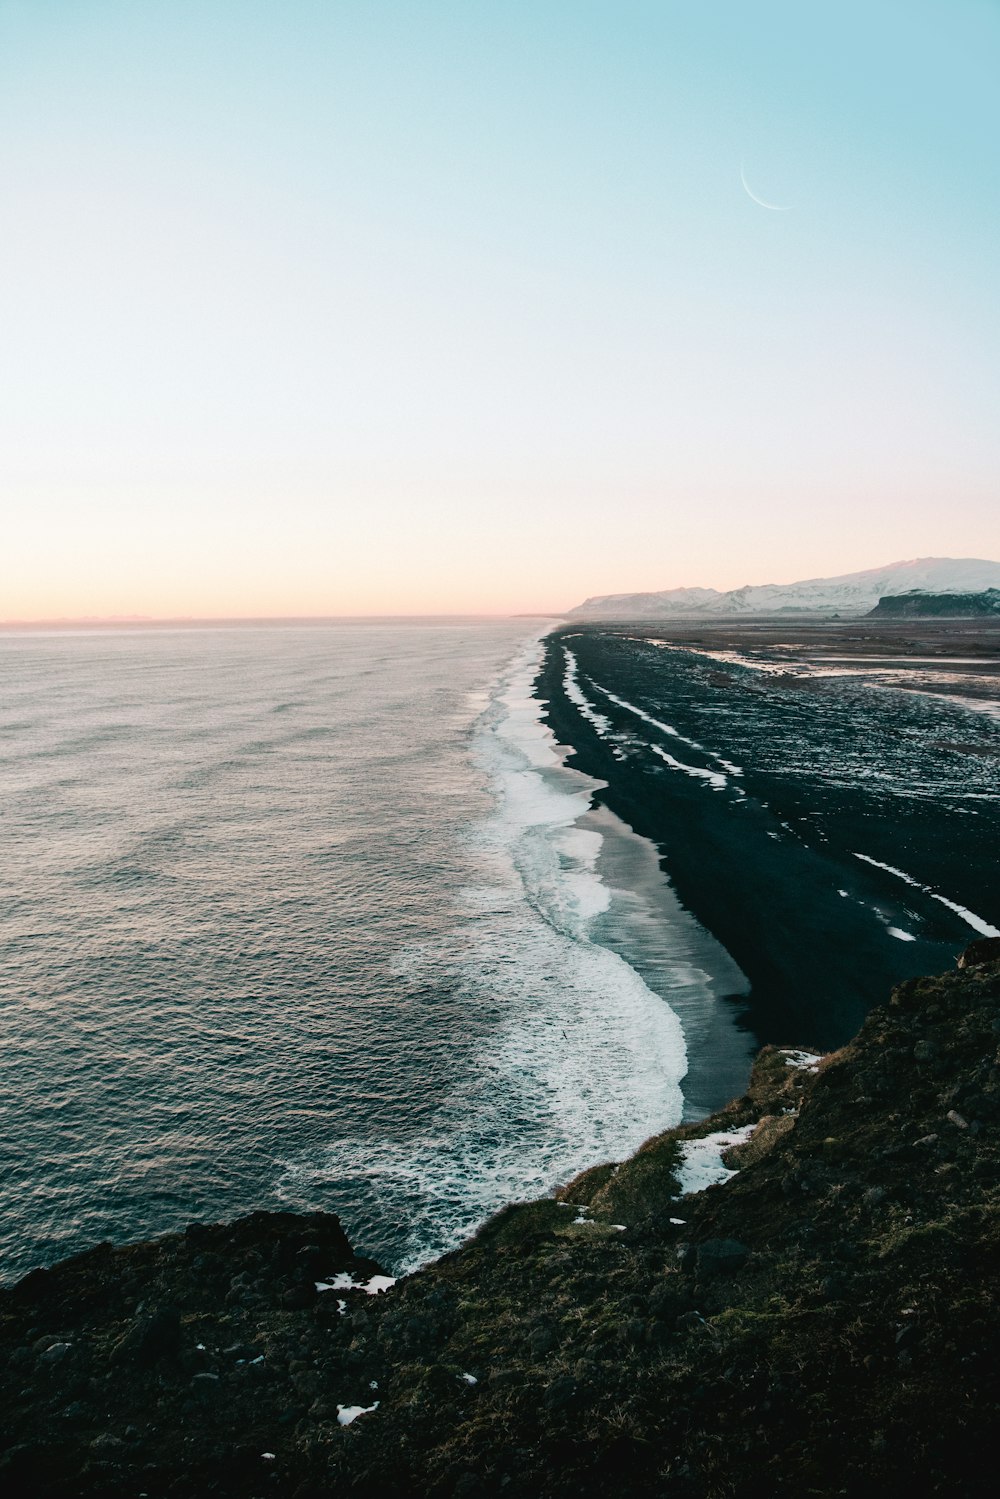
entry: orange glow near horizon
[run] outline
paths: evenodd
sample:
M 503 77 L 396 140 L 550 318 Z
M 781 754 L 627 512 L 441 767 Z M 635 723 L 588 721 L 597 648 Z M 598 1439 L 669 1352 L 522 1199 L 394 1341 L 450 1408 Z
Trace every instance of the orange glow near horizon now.
M 910 509 L 910 525 L 901 526 L 897 507 L 881 506 L 873 492 L 865 539 L 845 529 L 830 533 L 829 516 L 836 500 L 818 495 L 814 517 L 802 514 L 797 493 L 772 494 L 765 528 L 758 504 L 747 504 L 746 487 L 727 497 L 722 485 L 691 500 L 660 498 L 655 484 L 632 482 L 626 506 L 611 482 L 582 487 L 481 484 L 479 498 L 443 481 L 432 494 L 425 485 L 403 486 L 405 498 L 357 483 L 341 501 L 313 494 L 239 493 L 236 483 L 217 493 L 133 487 L 55 504 L 50 498 L 25 508 L 6 526 L 0 616 L 7 623 L 123 617 L 222 619 L 384 615 L 562 613 L 592 594 L 650 591 L 679 586 L 737 587 L 745 583 L 788 582 L 871 567 L 917 555 L 989 555 L 1000 556 L 1000 537 L 956 525 L 929 493 Z

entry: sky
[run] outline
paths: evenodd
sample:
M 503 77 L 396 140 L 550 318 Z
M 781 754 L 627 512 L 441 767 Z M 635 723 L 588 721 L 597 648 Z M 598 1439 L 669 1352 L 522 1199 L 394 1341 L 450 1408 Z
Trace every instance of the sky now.
M 561 611 L 596 593 L 792 581 L 927 555 L 1000 557 L 1000 143 L 1000 5 L 991 0 L 795 0 L 0 0 L 0 619 Z

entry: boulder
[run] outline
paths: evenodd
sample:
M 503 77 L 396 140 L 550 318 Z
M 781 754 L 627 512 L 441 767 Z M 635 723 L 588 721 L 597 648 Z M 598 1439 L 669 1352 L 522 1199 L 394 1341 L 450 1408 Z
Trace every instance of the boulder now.
M 957 968 L 962 969 L 1000 962 L 1000 937 L 985 937 L 977 940 L 968 945 L 957 959 Z
M 726 1238 L 712 1238 L 697 1246 L 696 1268 L 699 1274 L 706 1277 L 722 1276 L 736 1273 L 744 1267 L 750 1255 L 750 1249 L 740 1241 Z

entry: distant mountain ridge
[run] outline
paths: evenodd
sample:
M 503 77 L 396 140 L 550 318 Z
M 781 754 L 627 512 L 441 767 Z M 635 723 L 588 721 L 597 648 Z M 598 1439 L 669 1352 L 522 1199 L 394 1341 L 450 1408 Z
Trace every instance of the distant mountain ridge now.
M 828 578 L 817 578 L 786 584 L 748 585 L 724 592 L 708 588 L 684 587 L 655 592 L 594 596 L 568 612 L 570 618 L 613 619 L 646 619 L 700 616 L 765 615 L 788 612 L 865 614 L 877 605 L 882 596 L 906 594 L 973 594 L 1000 587 L 1000 562 L 973 558 L 931 558 L 896 562 L 881 567 Z

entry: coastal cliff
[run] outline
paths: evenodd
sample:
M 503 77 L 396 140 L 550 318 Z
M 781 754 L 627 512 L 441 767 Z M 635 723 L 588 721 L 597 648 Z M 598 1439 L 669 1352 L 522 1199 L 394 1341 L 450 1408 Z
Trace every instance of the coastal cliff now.
M 0 1293 L 1 1480 L 9 1493 L 53 1496 L 594 1495 L 738 1496 L 994 1492 L 1000 1242 L 1000 941 L 973 943 L 954 973 L 906 982 L 868 1016 L 853 1043 L 825 1057 L 769 1046 L 757 1058 L 747 1093 L 712 1118 L 658 1135 L 624 1163 L 591 1169 L 551 1198 L 506 1208 L 460 1250 L 389 1288 L 377 1265 L 356 1255 L 333 1216 L 258 1213 L 231 1225 L 198 1225 L 149 1243 L 91 1249 Z
M 973 618 L 1000 614 L 1000 589 L 989 588 L 978 592 L 956 592 L 932 594 L 917 592 L 882 596 L 866 617 L 915 618 L 941 618 L 946 617 Z

